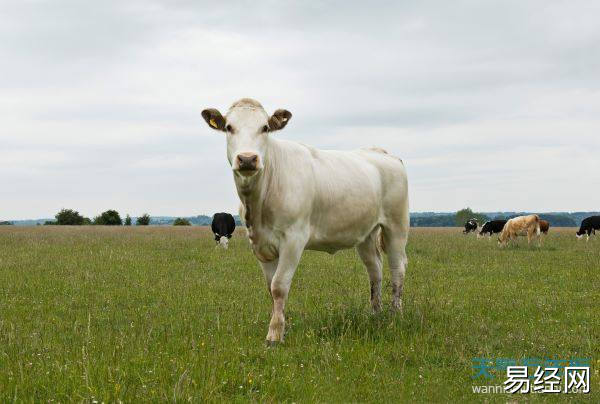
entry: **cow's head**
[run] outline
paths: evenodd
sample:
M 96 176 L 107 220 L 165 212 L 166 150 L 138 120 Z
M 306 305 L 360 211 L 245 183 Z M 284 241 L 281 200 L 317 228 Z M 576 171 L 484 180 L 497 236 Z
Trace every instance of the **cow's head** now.
M 202 111 L 202 116 L 211 128 L 226 133 L 227 141 L 227 157 L 235 174 L 244 177 L 250 177 L 260 172 L 264 167 L 264 163 L 268 142 L 269 133 L 282 129 L 286 126 L 292 115 L 289 111 L 282 109 L 276 110 L 272 116 L 268 115 L 260 103 L 252 99 L 245 98 L 233 103 L 224 118 L 217 109 L 206 109 Z
M 228 249 L 228 244 L 229 238 L 225 236 L 222 236 L 219 241 L 219 243 L 224 249 Z

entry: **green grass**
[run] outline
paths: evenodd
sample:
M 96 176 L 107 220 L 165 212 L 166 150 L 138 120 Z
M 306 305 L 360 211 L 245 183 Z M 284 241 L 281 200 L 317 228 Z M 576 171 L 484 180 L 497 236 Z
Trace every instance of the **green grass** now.
M 48 227 L 26 228 L 0 228 L 0 401 L 197 401 L 446 402 L 479 401 L 600 399 L 600 240 L 576 241 L 573 230 L 552 229 L 541 248 L 529 248 L 523 239 L 515 246 L 500 250 L 495 243 L 460 234 L 460 229 L 412 229 L 408 246 L 409 265 L 406 273 L 403 316 L 390 312 L 389 273 L 384 274 L 384 313 L 370 315 L 368 277 L 353 249 L 333 255 L 306 251 L 293 283 L 286 311 L 288 323 L 285 344 L 273 350 L 265 347 L 271 305 L 261 271 L 241 231 L 236 232 L 228 251 L 216 249 L 209 230 L 197 227 L 167 228 Z M 501 384 L 505 379 L 499 372 L 493 380 L 473 379 L 472 358 L 592 358 L 591 395 L 543 395 L 513 396 L 472 394 L 473 384 Z

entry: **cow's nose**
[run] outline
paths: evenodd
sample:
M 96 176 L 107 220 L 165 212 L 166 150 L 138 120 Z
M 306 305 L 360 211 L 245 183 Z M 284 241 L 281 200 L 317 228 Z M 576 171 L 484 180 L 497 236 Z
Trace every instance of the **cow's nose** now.
M 241 170 L 256 170 L 258 165 L 258 155 L 254 153 L 240 153 L 237 155 L 238 169 Z

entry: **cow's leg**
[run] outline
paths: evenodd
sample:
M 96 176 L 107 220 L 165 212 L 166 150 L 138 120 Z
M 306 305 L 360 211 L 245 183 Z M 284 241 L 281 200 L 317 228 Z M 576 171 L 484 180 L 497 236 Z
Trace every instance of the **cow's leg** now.
M 356 248 L 359 255 L 366 268 L 370 279 L 370 293 L 371 305 L 374 312 L 379 312 L 381 309 L 381 294 L 382 272 L 382 262 L 381 255 L 377 247 L 377 237 L 379 234 L 379 228 L 377 228 L 361 243 Z
M 403 287 L 406 268 L 408 261 L 405 249 L 408 238 L 408 222 L 393 228 L 384 228 L 384 240 L 386 247 L 391 276 L 392 290 L 392 308 L 398 311 L 402 311 L 402 303 Z
M 272 280 L 275 274 L 277 267 L 278 263 L 278 259 L 269 262 L 263 263 L 265 262 L 260 262 L 263 272 L 265 279 L 267 290 L 272 299 L 271 286 Z M 274 306 L 272 308 L 271 317 L 273 314 Z
M 278 263 L 278 259 L 269 262 L 263 263 L 265 262 L 260 262 L 262 268 L 266 283 L 267 289 L 270 295 L 271 295 L 271 284 L 277 268 Z
M 273 306 L 272 315 L 267 336 L 267 343 L 272 346 L 278 342 L 283 342 L 284 337 L 285 323 L 284 310 L 292 280 L 304 248 L 306 241 L 297 238 L 292 240 L 284 240 L 280 245 L 277 267 L 271 281 L 271 286 L 270 290 L 273 301 Z

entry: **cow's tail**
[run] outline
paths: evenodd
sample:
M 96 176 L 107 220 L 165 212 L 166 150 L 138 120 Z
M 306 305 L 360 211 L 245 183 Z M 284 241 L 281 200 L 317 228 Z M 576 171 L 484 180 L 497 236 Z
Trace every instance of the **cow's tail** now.
M 541 232 L 540 225 L 540 220 L 538 215 L 534 215 L 534 219 L 536 224 L 536 232 L 537 236 L 540 236 Z

